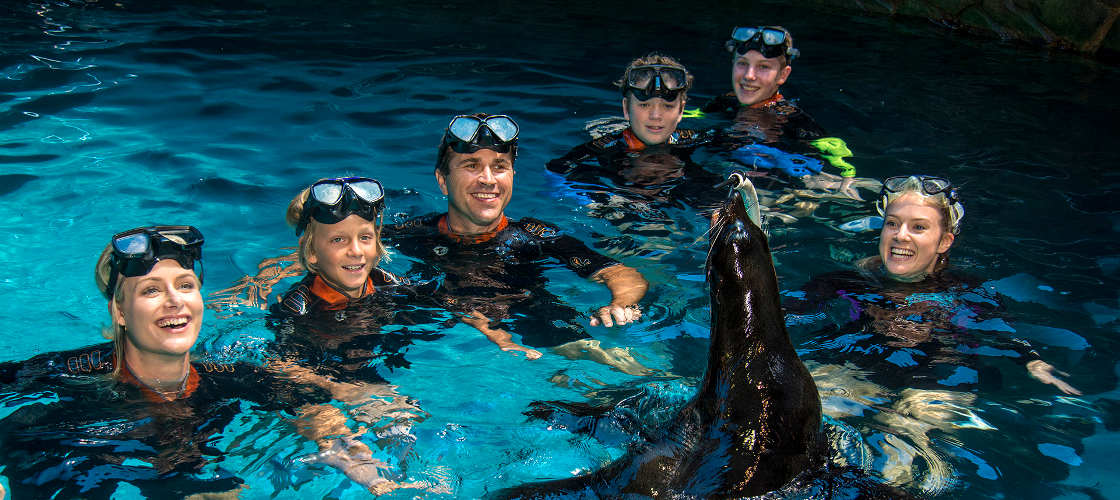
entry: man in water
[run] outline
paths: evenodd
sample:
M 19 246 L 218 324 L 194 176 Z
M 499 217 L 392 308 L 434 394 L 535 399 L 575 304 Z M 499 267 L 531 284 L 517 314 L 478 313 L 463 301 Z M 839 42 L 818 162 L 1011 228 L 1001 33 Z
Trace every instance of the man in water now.
M 611 295 L 610 303 L 597 309 L 590 317 L 590 326 L 624 325 L 638 320 L 641 314 L 638 304 L 649 285 L 638 271 L 592 251 L 577 239 L 564 233 L 556 226 L 533 218 L 509 219 L 504 212 L 512 197 L 518 126 L 509 116 L 480 114 L 453 117 L 442 138 L 434 175 L 448 201 L 447 212 L 409 219 L 385 228 L 390 244 L 404 254 L 421 259 L 413 270 L 429 278 L 444 276 L 438 298 L 449 308 L 467 314 L 463 320 L 481 331 L 504 350 L 523 351 L 531 358 L 539 357 L 541 352 L 518 345 L 500 322 L 509 321 L 509 328 L 522 336 L 522 343 L 532 347 L 555 347 L 558 353 L 572 354 L 581 352 L 628 373 L 645 373 L 645 369 L 620 350 L 602 350 L 575 321 L 580 314 L 546 290 L 543 272 L 549 264 L 561 264 L 580 276 L 605 284 Z

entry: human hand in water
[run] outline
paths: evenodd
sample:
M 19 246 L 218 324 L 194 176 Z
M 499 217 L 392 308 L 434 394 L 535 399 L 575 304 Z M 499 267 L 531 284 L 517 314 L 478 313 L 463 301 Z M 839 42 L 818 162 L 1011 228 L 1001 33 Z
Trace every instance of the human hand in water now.
M 461 320 L 465 323 L 475 328 L 485 335 L 489 340 L 497 345 L 501 350 L 509 352 L 519 352 L 524 353 L 527 359 L 534 360 L 541 357 L 542 353 L 534 349 L 522 346 L 512 341 L 512 335 L 503 329 L 494 329 L 489 327 L 491 320 L 483 314 L 477 310 L 473 310 L 468 314 L 462 316 Z
M 598 326 L 611 327 L 616 324 L 620 326 L 635 322 L 640 319 L 642 312 L 638 305 L 632 304 L 625 307 L 613 304 L 599 308 L 591 317 L 590 320 L 590 326 Z
M 1043 383 L 1053 385 L 1065 394 L 1074 395 L 1082 395 L 1080 391 L 1056 376 L 1055 373 L 1064 377 L 1069 377 L 1068 373 L 1058 370 L 1051 365 L 1041 360 L 1034 360 L 1027 363 L 1026 368 L 1031 376 Z

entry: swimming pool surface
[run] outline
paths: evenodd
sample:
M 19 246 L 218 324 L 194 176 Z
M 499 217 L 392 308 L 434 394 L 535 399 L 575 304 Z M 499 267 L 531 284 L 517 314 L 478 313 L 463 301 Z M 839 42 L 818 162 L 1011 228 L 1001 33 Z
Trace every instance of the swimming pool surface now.
M 948 34 L 936 26 L 756 2 L 740 9 L 621 3 L 609 10 L 594 2 L 361 2 L 43 2 L 9 3 L 0 15 L 0 219 L 3 311 L 0 362 L 98 343 L 106 316 L 104 300 L 93 286 L 93 263 L 111 233 L 154 223 L 196 225 L 206 234 L 204 295 L 229 285 L 296 241 L 282 214 L 295 192 L 322 176 L 367 175 L 389 188 L 388 213 L 404 216 L 440 211 L 445 203 L 431 173 L 440 136 L 451 115 L 477 111 L 511 114 L 522 128 L 511 216 L 543 217 L 642 272 L 653 282 L 646 321 L 630 328 L 588 330 L 606 347 L 623 347 L 662 376 L 643 377 L 613 371 L 600 364 L 548 355 L 534 362 L 502 353 L 464 324 L 449 328 L 438 341 L 418 343 L 406 353 L 411 365 L 385 374 L 430 415 L 412 429 L 416 438 L 400 477 L 432 484 L 429 498 L 475 498 L 501 487 L 593 469 L 624 453 L 627 438 L 594 439 L 528 420 L 522 413 L 533 400 L 585 401 L 618 390 L 634 390 L 649 408 L 671 408 L 686 401 L 703 373 L 708 325 L 707 289 L 703 281 L 705 223 L 693 209 L 670 209 L 668 234 L 645 240 L 601 219 L 544 173 L 544 163 L 586 140 L 585 122 L 620 114 L 618 92 L 610 85 L 630 59 L 653 49 L 677 56 L 696 76 L 692 106 L 729 89 L 728 58 L 721 46 L 734 24 L 782 24 L 791 30 L 802 53 L 784 90 L 833 135 L 846 139 L 862 177 L 923 173 L 947 176 L 959 185 L 968 211 L 951 260 L 1002 297 L 1002 318 L 1086 395 L 1072 398 L 1032 379 L 1015 363 L 998 361 L 1002 384 L 940 394 L 908 392 L 906 385 L 875 386 L 861 373 L 814 359 L 815 353 L 844 348 L 819 344 L 811 326 L 790 329 L 795 344 L 815 373 L 830 421 L 856 441 L 848 451 L 886 480 L 926 494 L 948 498 L 1118 498 L 1120 481 L 1111 464 L 1120 448 L 1120 350 L 1116 344 L 1120 314 L 1120 148 L 1117 144 L 1120 70 L 1084 57 Z M 252 413 L 226 427 L 221 441 L 231 451 L 223 465 L 250 483 L 242 498 L 352 498 L 366 493 L 343 476 L 298 460 L 315 448 L 290 436 L 279 417 Z M 876 234 L 843 232 L 834 226 L 872 213 L 872 203 L 842 203 L 775 232 L 773 243 L 781 287 L 792 294 L 811 277 L 875 252 Z M 199 348 L 237 353 L 272 337 L 261 312 L 248 308 L 224 320 L 209 311 Z M 551 290 L 582 311 L 605 301 L 603 288 L 560 270 L 549 273 Z M 385 267 L 403 274 L 410 259 L 396 255 Z M 411 498 L 419 493 L 402 489 L 387 498 Z M 1 410 L 17 403 L 0 393 Z M 136 496 L 123 480 L 117 493 Z

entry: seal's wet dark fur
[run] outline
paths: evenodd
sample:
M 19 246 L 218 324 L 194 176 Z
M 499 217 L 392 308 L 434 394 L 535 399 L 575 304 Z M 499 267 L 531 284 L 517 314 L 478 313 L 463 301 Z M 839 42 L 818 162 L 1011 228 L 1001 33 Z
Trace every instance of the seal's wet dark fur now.
M 698 394 L 684 406 L 659 439 L 637 446 L 623 457 L 592 474 L 523 486 L 497 494 L 504 498 L 537 498 L 562 496 L 614 498 L 634 494 L 658 498 L 734 498 L 762 494 L 782 487 L 803 471 L 819 468 L 821 405 L 814 382 L 797 355 L 786 331 L 774 267 L 765 234 L 747 217 L 739 192 L 733 192 L 730 200 L 716 212 L 707 266 L 712 308 L 711 343 L 707 371 Z

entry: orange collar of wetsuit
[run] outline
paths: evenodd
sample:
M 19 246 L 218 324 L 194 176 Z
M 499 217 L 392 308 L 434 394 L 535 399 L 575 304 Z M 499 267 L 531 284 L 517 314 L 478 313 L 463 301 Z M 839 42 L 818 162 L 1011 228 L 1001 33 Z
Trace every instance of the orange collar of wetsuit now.
M 154 403 L 165 403 L 170 401 L 164 397 L 136 377 L 129 367 L 127 362 L 124 362 L 124 366 L 120 373 L 120 381 L 126 383 L 130 384 L 138 388 L 147 400 Z M 200 377 L 194 366 L 189 364 L 189 371 L 184 389 L 177 398 L 184 399 L 190 397 L 199 386 Z
M 750 108 L 755 109 L 765 107 L 784 100 L 784 96 L 778 92 L 773 96 L 763 101 L 754 104 L 749 106 Z
M 335 310 L 345 308 L 351 299 L 349 296 L 335 289 L 323 280 L 321 276 L 316 275 L 309 289 L 311 293 L 326 303 L 324 310 Z M 361 297 L 365 297 L 373 292 L 375 288 L 372 277 L 368 277 L 362 293 Z
M 628 151 L 642 151 L 648 146 L 634 134 L 630 128 L 627 128 L 622 135 L 626 142 Z
M 464 235 L 453 232 L 449 226 L 447 220 L 447 214 L 445 214 L 438 220 L 438 229 L 441 234 L 456 242 L 464 244 L 476 244 L 485 242 L 491 240 L 499 233 L 507 228 L 509 222 L 507 217 L 503 214 L 496 228 L 485 233 L 474 235 Z

